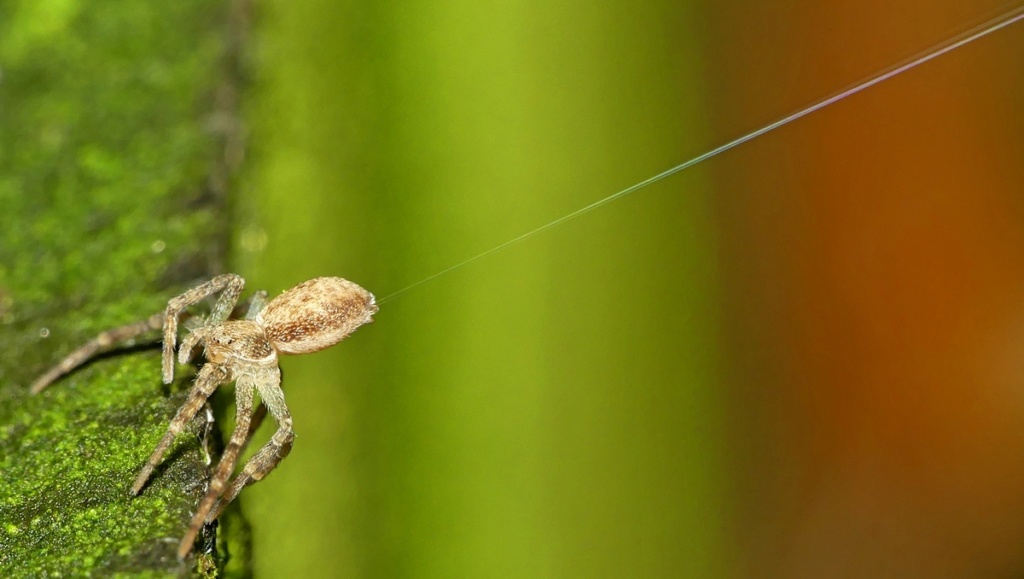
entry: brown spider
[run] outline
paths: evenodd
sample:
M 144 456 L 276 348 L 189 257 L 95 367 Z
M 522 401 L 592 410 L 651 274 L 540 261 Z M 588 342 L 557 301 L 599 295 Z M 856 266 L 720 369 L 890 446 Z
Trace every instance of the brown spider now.
M 104 332 L 72 353 L 33 383 L 31 393 L 38 393 L 52 382 L 80 365 L 101 349 L 163 326 L 163 382 L 169 384 L 173 379 L 178 319 L 186 308 L 220 291 L 220 296 L 204 323 L 185 337 L 178 352 L 178 363 L 188 364 L 197 345 L 203 345 L 207 362 L 201 368 L 185 403 L 181 406 L 132 486 L 131 495 L 138 495 L 176 436 L 193 417 L 219 385 L 234 381 L 236 393 L 236 425 L 189 527 L 179 546 L 178 559 L 184 559 L 191 550 L 198 533 L 205 523 L 212 522 L 246 485 L 264 478 L 290 452 L 293 440 L 292 419 L 281 390 L 278 354 L 298 354 L 314 352 L 335 344 L 372 319 L 378 309 L 373 295 L 354 283 L 340 278 L 324 277 L 304 281 L 266 304 L 266 292 L 255 293 L 244 320 L 228 320 L 244 286 L 244 280 L 233 273 L 217 277 L 169 301 L 166 311 L 143 321 Z M 239 475 L 225 488 L 250 434 L 262 417 L 258 412 L 254 420 L 253 400 L 256 392 L 279 425 L 269 442 L 250 458 Z

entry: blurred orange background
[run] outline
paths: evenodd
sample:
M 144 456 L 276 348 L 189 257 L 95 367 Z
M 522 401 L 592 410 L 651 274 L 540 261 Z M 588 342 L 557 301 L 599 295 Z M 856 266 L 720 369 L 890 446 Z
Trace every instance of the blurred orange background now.
M 1012 27 L 817 113 L 812 123 L 799 121 L 716 160 L 725 255 L 729 344 L 730 414 L 743 417 L 733 431 L 741 489 L 736 531 L 749 576 L 794 577 L 1007 577 L 1024 573 L 1024 219 L 1024 33 Z M 771 117 L 773 111 L 796 109 L 811 95 L 822 95 L 943 39 L 1001 5 L 992 2 L 870 2 L 848 3 L 731 3 L 718 14 L 717 121 L 729 134 Z

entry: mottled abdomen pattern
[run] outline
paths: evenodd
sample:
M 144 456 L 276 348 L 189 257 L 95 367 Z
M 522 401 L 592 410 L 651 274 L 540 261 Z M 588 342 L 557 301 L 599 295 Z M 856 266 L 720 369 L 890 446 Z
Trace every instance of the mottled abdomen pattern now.
M 273 299 L 259 315 L 257 320 L 264 326 L 267 336 L 279 352 L 293 354 L 314 352 L 338 343 L 362 325 L 371 321 L 371 317 L 378 309 L 372 294 L 353 282 L 338 277 L 320 277 L 303 282 Z

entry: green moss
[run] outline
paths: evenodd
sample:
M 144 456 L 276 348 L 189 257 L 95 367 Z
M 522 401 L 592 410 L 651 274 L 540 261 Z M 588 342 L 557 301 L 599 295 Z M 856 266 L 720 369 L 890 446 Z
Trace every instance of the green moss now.
M 82 4 L 69 0 L 0 2 L 0 143 L 0 244 L 0 576 L 101 573 L 158 576 L 179 574 L 183 569 L 173 556 L 205 479 L 205 456 L 195 435 L 181 435 L 143 494 L 130 499 L 128 489 L 189 386 L 187 374 L 169 387 L 161 384 L 158 352 L 143 348 L 106 356 L 57 382 L 40 396 L 28 396 L 27 385 L 38 374 L 99 331 L 149 316 L 185 285 L 218 269 L 228 228 L 224 218 L 222 189 L 210 175 L 220 175 L 224 135 L 210 129 L 219 105 L 214 97 L 224 84 L 227 59 L 227 4 L 205 0 L 157 4 L 122 1 Z

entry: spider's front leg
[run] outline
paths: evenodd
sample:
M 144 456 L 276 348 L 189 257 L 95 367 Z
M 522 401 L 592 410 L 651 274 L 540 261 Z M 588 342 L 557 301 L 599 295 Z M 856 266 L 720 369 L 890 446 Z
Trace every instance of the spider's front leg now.
M 132 487 L 131 494 L 138 495 L 176 436 L 195 415 L 209 397 L 220 384 L 230 381 L 230 374 L 226 369 L 214 364 L 206 364 L 200 371 L 185 403 L 181 406 L 169 425 L 168 429 L 148 459 L 147 463 L 139 473 Z
M 244 287 L 244 279 L 235 274 L 223 274 L 170 300 L 164 316 L 164 334 L 162 367 L 164 384 L 173 382 L 174 364 L 174 352 L 177 342 L 177 333 L 178 317 L 184 309 L 201 301 L 207 297 L 218 292 L 222 292 L 204 325 L 209 326 L 221 324 L 228 318 Z
M 183 560 L 191 550 L 199 531 L 207 521 L 211 521 L 216 517 L 209 515 L 220 498 L 237 462 L 238 457 L 251 434 L 251 422 L 253 415 L 253 403 L 256 384 L 254 375 L 240 375 L 236 381 L 236 425 L 213 474 L 206 494 L 200 503 L 189 527 L 179 546 L 178 558 Z M 274 368 L 274 372 L 280 373 Z
M 283 391 L 280 387 L 280 374 L 278 370 L 270 379 L 256 384 L 265 408 L 272 414 L 278 424 L 278 428 L 270 440 L 247 462 L 242 471 L 234 480 L 208 518 L 207 522 L 216 519 L 227 505 L 234 499 L 245 486 L 263 479 L 268 474 L 290 453 L 295 436 L 292 426 L 292 418 L 285 403 Z

